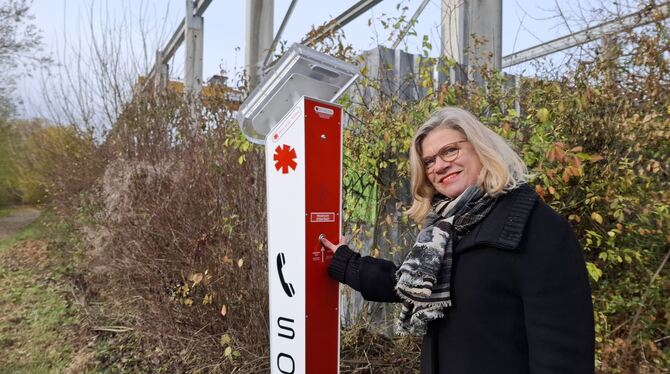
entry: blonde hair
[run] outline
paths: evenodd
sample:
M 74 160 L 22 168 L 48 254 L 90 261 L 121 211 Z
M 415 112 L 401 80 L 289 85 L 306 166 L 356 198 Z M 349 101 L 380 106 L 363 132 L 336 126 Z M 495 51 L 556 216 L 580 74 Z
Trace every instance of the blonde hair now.
M 514 188 L 525 182 L 528 175 L 527 168 L 519 156 L 504 139 L 481 123 L 474 115 L 463 109 L 455 107 L 446 107 L 433 113 L 429 119 L 421 125 L 414 136 L 410 150 L 410 169 L 413 203 L 407 214 L 417 222 L 422 222 L 431 207 L 431 203 L 436 191 L 426 176 L 425 170 L 422 159 L 422 142 L 429 133 L 438 128 L 446 128 L 456 130 L 463 134 L 472 146 L 482 165 L 477 183 L 489 196 L 496 196 Z

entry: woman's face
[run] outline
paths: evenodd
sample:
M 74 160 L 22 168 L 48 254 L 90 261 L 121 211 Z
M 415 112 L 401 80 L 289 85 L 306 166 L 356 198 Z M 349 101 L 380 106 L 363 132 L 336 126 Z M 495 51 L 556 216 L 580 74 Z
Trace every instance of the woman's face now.
M 435 189 L 441 194 L 451 198 L 457 197 L 470 186 L 476 184 L 482 165 L 472 145 L 468 142 L 463 134 L 456 130 L 442 127 L 438 127 L 427 134 L 421 144 L 422 153 L 421 158 L 425 163 L 433 160 L 432 165 L 424 169 L 428 179 Z M 448 158 L 453 154 L 458 149 L 456 158 L 451 161 L 444 161 L 441 157 L 437 157 L 438 153 Z

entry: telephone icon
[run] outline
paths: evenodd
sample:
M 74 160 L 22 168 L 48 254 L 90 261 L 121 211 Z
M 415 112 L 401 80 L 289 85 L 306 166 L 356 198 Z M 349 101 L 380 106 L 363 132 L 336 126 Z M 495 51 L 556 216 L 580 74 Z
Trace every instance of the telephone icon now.
M 284 253 L 280 252 L 277 256 L 277 267 L 280 280 L 282 286 L 285 292 L 289 297 L 293 297 L 295 295 L 295 291 L 293 285 L 285 280 L 282 269 L 286 263 Z

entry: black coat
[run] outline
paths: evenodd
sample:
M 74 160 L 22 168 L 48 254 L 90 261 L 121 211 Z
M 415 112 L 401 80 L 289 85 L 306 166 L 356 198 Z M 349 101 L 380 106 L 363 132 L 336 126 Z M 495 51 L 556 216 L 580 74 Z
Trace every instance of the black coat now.
M 514 374 L 561 374 L 594 373 L 594 326 L 592 301 L 583 254 L 569 223 L 538 198 L 531 188 L 525 185 L 501 197 L 485 219 L 457 243 L 454 252 L 452 288 L 453 305 L 443 318 L 431 322 L 423 340 L 421 363 L 422 373 L 471 374 L 509 373 Z M 330 276 L 361 292 L 364 298 L 371 301 L 400 302 L 395 292 L 397 266 L 391 262 L 371 257 L 363 257 L 342 245 L 336 252 L 329 269 Z

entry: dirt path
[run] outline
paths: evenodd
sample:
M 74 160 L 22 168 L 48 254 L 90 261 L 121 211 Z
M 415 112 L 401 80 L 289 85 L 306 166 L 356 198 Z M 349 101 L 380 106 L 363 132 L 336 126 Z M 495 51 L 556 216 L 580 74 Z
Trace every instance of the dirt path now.
M 0 240 L 7 239 L 19 230 L 32 222 L 39 217 L 40 213 L 38 209 L 31 207 L 18 207 L 11 210 L 10 214 L 8 216 L 0 217 Z

